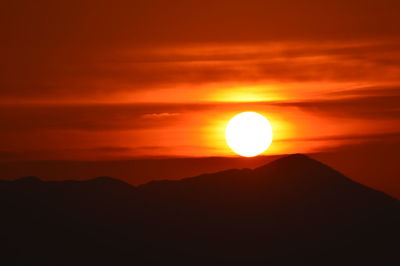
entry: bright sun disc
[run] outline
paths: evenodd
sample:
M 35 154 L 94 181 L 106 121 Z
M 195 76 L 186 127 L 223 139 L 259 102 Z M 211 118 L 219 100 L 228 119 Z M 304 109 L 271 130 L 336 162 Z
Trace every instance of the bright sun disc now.
M 254 112 L 243 112 L 233 117 L 229 122 L 226 128 L 226 141 L 230 148 L 236 153 L 245 157 L 252 157 L 260 154 L 266 151 L 272 142 L 272 128 L 270 122 L 265 117 L 258 113 Z

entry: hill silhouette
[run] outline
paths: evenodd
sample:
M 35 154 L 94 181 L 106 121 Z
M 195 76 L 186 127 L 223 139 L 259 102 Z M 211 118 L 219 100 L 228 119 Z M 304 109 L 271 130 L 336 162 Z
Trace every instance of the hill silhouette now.
M 395 265 L 398 260 L 398 240 L 400 236 L 400 202 L 383 193 L 354 182 L 333 169 L 304 155 L 294 154 L 280 159 L 256 169 L 231 170 L 174 181 L 156 181 L 136 187 L 108 177 L 103 177 L 87 181 L 71 181 L 45 182 L 32 176 L 13 181 L 0 181 L 1 239 L 2 264 L 7 265 Z

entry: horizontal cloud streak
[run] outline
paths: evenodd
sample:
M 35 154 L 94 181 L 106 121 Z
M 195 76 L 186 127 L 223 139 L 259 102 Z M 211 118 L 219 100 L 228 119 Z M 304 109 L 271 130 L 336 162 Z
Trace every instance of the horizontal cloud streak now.
M 381 42 L 329 42 L 325 43 L 311 42 L 286 42 L 271 43 L 207 45 L 152 48 L 132 52 L 128 50 L 112 51 L 98 58 L 85 59 L 75 62 L 62 62 L 56 66 L 52 64 L 39 68 L 35 65 L 26 65 L 28 73 L 24 73 L 19 64 L 15 70 L 11 66 L 16 62 L 10 62 L 6 69 L 0 73 L 1 80 L 0 95 L 4 101 L 64 101 L 114 102 L 124 98 L 129 102 L 141 101 L 142 96 L 153 92 L 152 98 L 147 96 L 146 101 L 174 100 L 173 92 L 178 87 L 182 87 L 188 101 L 198 98 L 196 94 L 192 95 L 186 90 L 200 90 L 206 94 L 228 85 L 284 83 L 342 83 L 377 84 L 381 86 L 400 84 L 400 41 L 393 40 Z M 168 99 L 158 97 L 156 92 L 160 89 L 171 89 Z
M 182 116 L 209 111 L 221 112 L 232 111 L 248 108 L 275 109 L 296 108 L 318 116 L 346 117 L 356 119 L 387 120 L 400 119 L 400 90 L 395 87 L 381 88 L 361 89 L 341 91 L 330 93 L 332 99 L 311 99 L 300 101 L 281 101 L 259 102 L 215 103 L 211 102 L 201 103 L 175 103 L 123 104 L 85 104 L 63 105 L 6 105 L 0 106 L 0 118 L 2 122 L 0 130 L 28 130 L 47 129 L 80 130 L 94 131 L 99 130 L 116 130 L 160 127 L 178 123 L 182 120 Z

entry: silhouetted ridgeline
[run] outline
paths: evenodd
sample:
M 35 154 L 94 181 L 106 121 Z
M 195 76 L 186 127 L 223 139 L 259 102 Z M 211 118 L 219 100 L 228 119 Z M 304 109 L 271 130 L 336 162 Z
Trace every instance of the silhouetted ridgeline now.
M 231 170 L 174 181 L 155 181 L 136 188 L 116 179 L 104 177 L 88 181 L 43 182 L 33 177 L 24 178 L 14 181 L 0 181 L 1 239 L 1 265 L 186 265 L 319 265 L 399 265 L 400 209 L 399 201 L 384 194 L 356 183 L 330 168 L 303 155 L 291 155 L 256 169 Z

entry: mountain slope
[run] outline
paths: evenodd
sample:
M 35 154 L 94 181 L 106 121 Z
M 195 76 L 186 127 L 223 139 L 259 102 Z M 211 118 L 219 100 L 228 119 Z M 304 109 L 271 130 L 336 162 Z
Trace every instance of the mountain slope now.
M 257 169 L 230 170 L 176 181 L 156 181 L 136 188 L 117 180 L 102 178 L 84 182 L 73 181 L 55 182 L 43 182 L 35 178 L 26 178 L 15 181 L 0 181 L 0 209 L 3 215 L 1 237 L 3 241 L 1 249 L 4 260 L 13 260 L 16 265 L 222 265 L 389 265 L 397 260 L 400 216 L 399 201 L 379 192 L 356 183 L 332 169 L 306 156 L 295 154 L 275 161 Z

